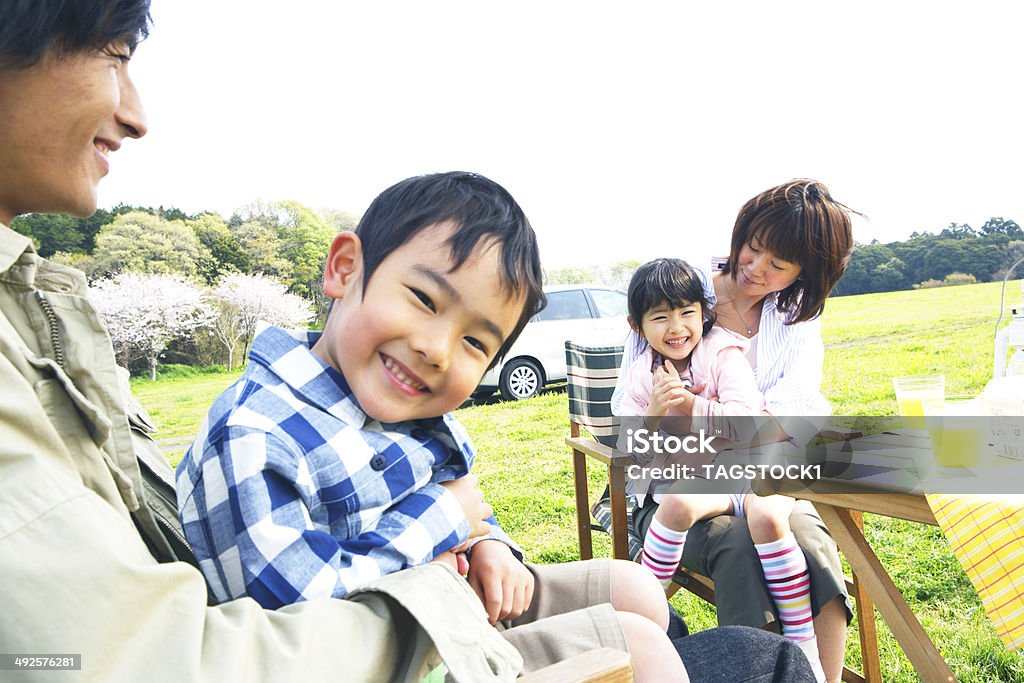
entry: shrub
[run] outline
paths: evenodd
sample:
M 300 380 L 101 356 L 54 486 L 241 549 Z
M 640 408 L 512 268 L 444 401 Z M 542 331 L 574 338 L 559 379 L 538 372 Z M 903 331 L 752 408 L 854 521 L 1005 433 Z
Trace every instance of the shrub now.
M 943 283 L 944 286 L 954 286 L 968 284 L 975 284 L 977 281 L 976 276 L 968 274 L 955 272 L 945 276 Z
M 942 281 L 934 279 L 930 279 L 917 284 L 913 285 L 913 289 L 926 289 L 939 287 L 963 285 L 968 284 L 974 284 L 978 281 L 974 275 L 956 272 L 947 275 Z

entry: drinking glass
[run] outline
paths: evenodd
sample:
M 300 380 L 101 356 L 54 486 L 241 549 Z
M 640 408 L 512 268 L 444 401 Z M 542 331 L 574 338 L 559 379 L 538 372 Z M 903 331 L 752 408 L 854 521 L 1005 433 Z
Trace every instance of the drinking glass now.
M 984 398 L 971 395 L 956 395 L 922 400 L 924 415 L 931 442 L 935 465 L 942 468 L 973 468 L 979 465 L 988 446 L 989 426 L 988 412 Z
M 904 427 L 908 429 L 922 430 L 926 429 L 922 402 L 927 399 L 942 398 L 945 390 L 945 376 L 940 374 L 914 375 L 894 378 L 893 380 L 899 413 L 903 418 Z

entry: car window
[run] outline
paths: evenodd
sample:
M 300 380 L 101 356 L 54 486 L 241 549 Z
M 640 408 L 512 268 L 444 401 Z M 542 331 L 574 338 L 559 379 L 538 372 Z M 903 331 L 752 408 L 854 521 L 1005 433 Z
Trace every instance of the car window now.
M 568 291 L 551 292 L 547 294 L 548 302 L 546 306 L 537 316 L 538 321 L 562 320 L 592 317 L 583 290 L 566 290 Z
M 627 296 L 622 292 L 611 290 L 593 289 L 589 291 L 601 318 L 612 317 L 626 316 L 628 312 Z

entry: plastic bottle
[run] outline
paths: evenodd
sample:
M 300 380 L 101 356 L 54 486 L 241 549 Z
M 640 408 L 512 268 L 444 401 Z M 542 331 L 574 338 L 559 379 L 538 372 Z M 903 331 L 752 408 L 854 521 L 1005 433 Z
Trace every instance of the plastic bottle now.
M 1014 361 L 1007 369 L 1007 375 L 990 380 L 982 393 L 987 409 L 992 416 L 990 436 L 992 444 L 998 454 L 1006 457 L 1024 460 L 1024 362 Z

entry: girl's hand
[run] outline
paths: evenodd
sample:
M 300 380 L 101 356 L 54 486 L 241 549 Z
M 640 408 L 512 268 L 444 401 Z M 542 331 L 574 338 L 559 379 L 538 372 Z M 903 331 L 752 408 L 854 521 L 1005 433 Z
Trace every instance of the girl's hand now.
M 654 372 L 654 383 L 651 400 L 647 413 L 652 416 L 665 416 L 669 409 L 676 409 L 688 416 L 692 410 L 694 394 L 683 383 L 677 371 L 671 361 L 666 359 L 663 365 L 659 365 Z

